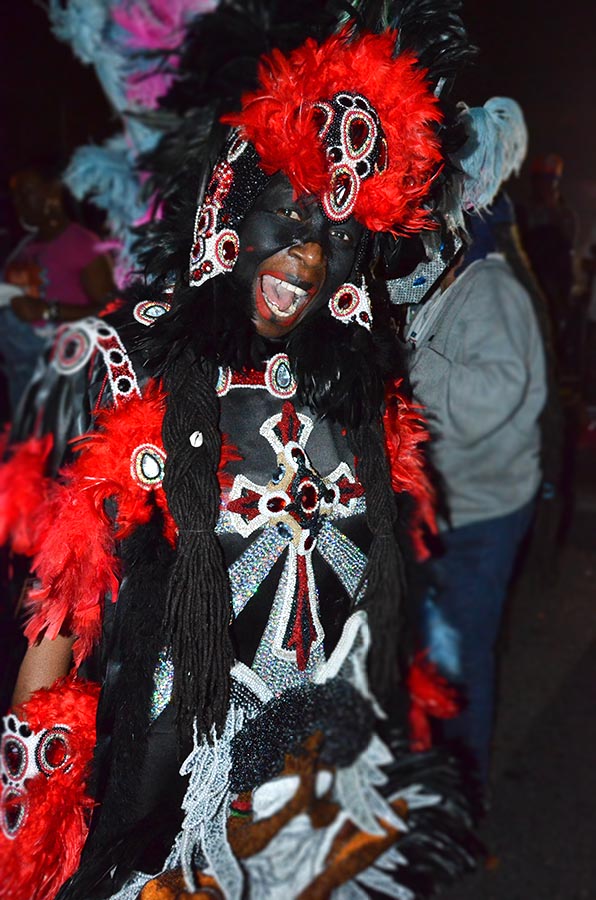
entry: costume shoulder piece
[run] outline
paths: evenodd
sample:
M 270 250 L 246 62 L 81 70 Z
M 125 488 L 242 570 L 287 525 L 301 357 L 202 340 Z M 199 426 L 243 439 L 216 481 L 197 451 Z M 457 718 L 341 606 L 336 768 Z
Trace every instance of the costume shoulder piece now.
M 89 317 L 59 328 L 44 360 L 40 362 L 11 430 L 0 473 L 0 543 L 9 543 L 15 553 L 32 556 L 36 551 L 37 515 L 59 470 L 71 460 L 73 441 L 92 430 L 100 409 L 111 405 L 120 406 L 129 399 L 140 397 L 147 374 L 135 349 L 145 330 L 170 308 L 167 296 L 152 290 L 138 290 L 127 301 L 112 301 L 102 318 Z

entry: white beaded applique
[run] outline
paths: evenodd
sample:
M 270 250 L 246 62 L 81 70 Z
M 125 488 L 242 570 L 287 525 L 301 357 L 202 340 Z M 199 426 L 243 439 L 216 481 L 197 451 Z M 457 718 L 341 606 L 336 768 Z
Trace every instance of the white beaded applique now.
M 372 323 L 372 313 L 370 299 L 364 277 L 360 287 L 352 283 L 343 283 L 329 301 L 329 307 L 332 317 L 345 324 L 357 324 L 370 331 Z

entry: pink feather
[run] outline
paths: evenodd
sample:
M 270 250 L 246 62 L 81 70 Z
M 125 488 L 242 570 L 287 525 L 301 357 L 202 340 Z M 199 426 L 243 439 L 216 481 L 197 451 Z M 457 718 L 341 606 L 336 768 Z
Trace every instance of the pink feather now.
M 121 7 L 115 7 L 112 12 L 115 22 L 130 34 L 125 43 L 136 49 L 159 50 L 177 48 L 181 43 L 186 25 L 194 16 L 212 11 L 217 5 L 217 0 L 145 0 L 141 3 L 136 2 L 124 2 Z

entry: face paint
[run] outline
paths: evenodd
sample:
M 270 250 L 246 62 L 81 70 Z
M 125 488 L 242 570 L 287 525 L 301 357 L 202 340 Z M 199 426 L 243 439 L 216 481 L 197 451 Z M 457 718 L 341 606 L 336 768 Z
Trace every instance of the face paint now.
M 315 197 L 309 195 L 295 200 L 292 187 L 285 176 L 279 175 L 273 178 L 245 218 L 240 234 L 240 251 L 232 277 L 237 284 L 250 294 L 253 320 L 257 333 L 268 338 L 280 338 L 291 331 L 303 318 L 328 300 L 351 273 L 363 229 L 354 219 L 339 224 L 328 221 Z

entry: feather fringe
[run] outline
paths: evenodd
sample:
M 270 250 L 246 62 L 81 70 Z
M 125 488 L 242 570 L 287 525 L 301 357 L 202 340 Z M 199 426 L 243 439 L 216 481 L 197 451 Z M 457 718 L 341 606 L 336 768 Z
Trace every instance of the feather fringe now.
M 407 684 L 410 696 L 409 724 L 410 728 L 410 744 L 413 752 L 428 751 L 432 747 L 431 718 L 448 719 L 458 715 L 460 708 L 457 692 L 439 672 L 434 664 L 429 661 L 425 652 L 416 654 L 408 673 Z
M 40 514 L 40 531 L 44 535 L 33 561 L 33 570 L 41 585 L 30 592 L 28 599 L 28 609 L 32 613 L 24 633 L 31 644 L 43 635 L 52 640 L 64 631 L 77 636 L 73 649 L 76 666 L 80 665 L 101 635 L 101 615 L 103 598 L 108 592 L 115 598 L 118 585 L 118 570 L 111 524 L 103 507 L 97 505 L 92 492 L 81 491 L 76 479 L 74 483 L 58 484 Z
M 383 419 L 385 434 L 386 450 L 390 465 L 393 490 L 397 493 L 408 492 L 415 501 L 415 509 L 411 523 L 411 533 L 413 545 L 418 559 L 422 560 L 428 558 L 429 554 L 424 538 L 426 532 L 437 534 L 435 510 L 436 499 L 435 492 L 427 473 L 423 445 L 429 437 L 420 408 L 408 402 L 399 392 L 401 380 L 390 385 L 386 393 L 386 403 Z
M 482 107 L 464 108 L 461 114 L 461 119 L 468 134 L 466 143 L 452 158 L 464 172 L 463 191 L 463 207 L 470 211 L 482 211 L 491 204 L 503 184 L 514 173 L 518 174 L 527 153 L 528 133 L 521 107 L 511 98 L 495 97 L 488 100 Z
M 50 489 L 50 481 L 45 475 L 47 462 L 53 446 L 52 434 L 48 434 L 41 438 L 32 438 L 12 448 L 10 458 L 0 468 L 0 545 L 10 542 L 12 549 L 15 553 L 31 557 L 34 553 L 40 536 L 39 519 L 40 511 Z
M 95 718 L 99 692 L 99 685 L 69 677 L 56 682 L 51 688 L 37 691 L 16 712 L 36 733 L 59 724 L 68 727 L 69 763 L 65 768 L 56 770 L 49 776 L 41 773 L 26 782 L 24 799 L 26 810 L 24 822 L 14 839 L 9 840 L 0 832 L 0 869 L 2 873 L 0 897 L 8 900 L 53 900 L 63 882 L 77 869 L 82 848 L 87 835 L 89 815 L 95 802 L 86 793 L 86 779 L 95 741 Z

